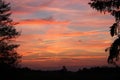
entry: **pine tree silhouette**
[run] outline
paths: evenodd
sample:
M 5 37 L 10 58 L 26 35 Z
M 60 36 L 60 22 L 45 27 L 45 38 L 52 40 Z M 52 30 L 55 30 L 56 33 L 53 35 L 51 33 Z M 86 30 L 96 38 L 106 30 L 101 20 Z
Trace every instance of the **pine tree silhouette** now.
M 10 17 L 11 13 L 11 10 L 10 3 L 5 2 L 4 0 L 0 0 L 0 66 L 5 65 L 13 66 L 17 66 L 18 62 L 19 63 L 21 56 L 17 53 L 16 49 L 19 45 L 14 42 L 15 41 L 15 37 L 16 39 L 20 34 L 21 33 L 17 31 L 14 26 L 15 26 L 16 23 L 14 22 L 13 21 Z
M 89 3 L 90 6 L 94 9 L 102 13 L 107 13 L 105 12 L 112 14 L 110 15 L 114 16 L 115 20 L 115 22 L 110 28 L 110 34 L 112 37 L 116 37 L 116 39 L 109 48 L 108 48 L 104 51 L 108 51 L 109 49 L 108 63 L 113 64 L 117 66 L 116 61 L 118 61 L 119 57 L 120 49 L 120 0 L 91 0 Z

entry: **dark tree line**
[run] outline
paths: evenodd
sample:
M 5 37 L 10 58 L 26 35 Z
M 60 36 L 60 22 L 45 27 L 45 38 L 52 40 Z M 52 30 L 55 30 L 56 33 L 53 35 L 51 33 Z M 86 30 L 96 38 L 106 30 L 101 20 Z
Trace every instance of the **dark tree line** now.
M 15 66 L 19 63 L 21 56 L 17 53 L 16 48 L 20 45 L 15 43 L 15 38 L 17 38 L 20 34 L 21 33 L 17 31 L 14 26 L 17 24 L 14 22 L 13 21 L 10 17 L 11 13 L 11 8 L 10 3 L 5 2 L 4 0 L 0 0 L 0 66 L 6 65 L 11 66 Z
M 90 6 L 94 9 L 102 13 L 102 12 L 105 13 L 107 12 L 110 13 L 113 17 L 114 15 L 115 21 L 111 27 L 110 25 L 110 34 L 112 37 L 116 37 L 116 41 L 115 39 L 114 41 L 109 48 L 105 49 L 105 51 L 109 51 L 108 62 L 109 64 L 113 64 L 117 66 L 116 61 L 120 60 L 119 59 L 120 49 L 120 0 L 91 0 L 89 3 Z

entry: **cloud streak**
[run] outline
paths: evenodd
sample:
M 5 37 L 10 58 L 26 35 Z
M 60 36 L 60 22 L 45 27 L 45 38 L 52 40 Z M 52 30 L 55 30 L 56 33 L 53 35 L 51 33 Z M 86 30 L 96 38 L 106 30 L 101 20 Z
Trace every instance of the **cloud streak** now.
M 18 50 L 19 53 L 23 55 L 23 62 L 24 66 L 25 64 L 30 67 L 38 68 L 38 66 L 35 66 L 31 63 L 29 62 L 35 62 L 35 64 L 38 64 L 49 67 L 54 63 L 58 62 L 61 63 L 55 66 L 66 65 L 71 66 L 78 66 L 85 65 L 87 66 L 96 64 L 91 63 L 88 64 L 88 60 L 94 61 L 96 63 L 98 62 L 94 60 L 102 61 L 103 58 L 105 62 L 105 56 L 109 55 L 104 52 L 105 48 L 110 46 L 111 40 L 111 39 L 108 35 L 109 28 L 108 28 L 114 21 L 114 19 L 108 14 L 104 15 L 94 10 L 92 10 L 88 4 L 89 0 L 37 0 L 26 0 L 21 2 L 21 0 L 8 0 L 6 1 L 11 2 L 13 14 L 11 17 L 12 18 L 19 23 L 16 28 L 22 31 L 22 34 L 16 41 L 21 44 L 21 45 Z M 98 65 L 102 65 L 101 61 Z M 73 65 L 71 63 L 71 62 L 76 63 Z M 81 63 L 82 64 L 77 64 L 77 63 Z M 83 60 L 82 62 L 79 60 Z

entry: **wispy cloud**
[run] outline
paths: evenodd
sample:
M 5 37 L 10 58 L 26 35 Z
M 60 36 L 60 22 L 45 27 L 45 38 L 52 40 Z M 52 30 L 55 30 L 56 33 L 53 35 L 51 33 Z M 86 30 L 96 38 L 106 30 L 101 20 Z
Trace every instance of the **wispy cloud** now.
M 91 60 L 98 59 L 105 58 L 106 55 L 107 57 L 107 54 L 105 54 L 104 49 L 109 46 L 110 46 L 111 40 L 108 33 L 109 29 L 108 27 L 114 22 L 114 19 L 108 14 L 105 15 L 91 9 L 88 3 L 91 0 L 27 0 L 23 1 L 19 0 L 8 0 L 6 1 L 11 2 L 13 15 L 10 17 L 12 18 L 19 23 L 16 28 L 22 31 L 22 34 L 17 40 L 21 45 L 18 50 L 19 53 L 23 55 L 23 62 L 31 64 L 32 61 L 37 63 L 44 61 L 47 63 L 40 63 L 46 65 L 44 66 L 49 66 L 53 63 L 51 62 L 56 60 L 57 61 L 61 63 L 59 65 L 63 64 L 72 65 L 70 61 L 77 63 L 73 66 L 77 66 L 81 64 L 76 64 L 80 62 L 80 59 L 84 59 L 84 61 L 80 63 L 84 65 L 85 65 L 89 59 Z M 65 61 L 66 60 L 68 60 L 69 64 Z M 93 61 L 96 63 L 98 62 Z M 101 63 L 102 62 L 98 63 L 101 64 Z M 86 63 L 83 62 L 85 61 Z
M 46 18 L 48 19 L 44 18 L 46 19 L 29 19 L 23 20 L 19 22 L 20 24 L 18 25 L 32 25 L 45 24 L 55 24 L 53 25 L 60 24 L 69 24 L 69 21 L 58 21 L 54 20 L 51 18 Z

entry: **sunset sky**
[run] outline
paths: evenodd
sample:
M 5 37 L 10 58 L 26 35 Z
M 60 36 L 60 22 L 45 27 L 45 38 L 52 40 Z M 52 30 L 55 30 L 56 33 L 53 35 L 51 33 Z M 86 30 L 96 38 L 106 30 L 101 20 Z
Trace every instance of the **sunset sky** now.
M 104 52 L 105 48 L 109 47 L 111 43 L 114 39 L 110 37 L 109 32 L 109 28 L 114 22 L 114 18 L 110 14 L 106 14 L 98 12 L 90 7 L 87 3 L 91 0 L 22 0 L 24 1 L 18 0 L 5 0 L 11 3 L 12 13 L 11 18 L 15 21 L 19 22 L 18 26 L 17 24 L 16 26 L 17 30 L 22 32 L 20 37 L 16 40 L 21 45 L 18 49 L 19 54 L 23 55 L 21 65 L 29 67 L 33 69 L 58 69 L 62 67 L 63 65 L 69 68 L 70 69 L 77 69 L 81 67 L 102 66 L 108 65 L 107 62 L 108 53 Z

